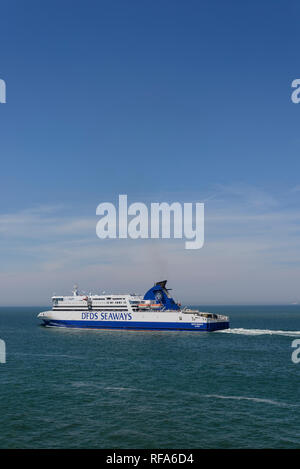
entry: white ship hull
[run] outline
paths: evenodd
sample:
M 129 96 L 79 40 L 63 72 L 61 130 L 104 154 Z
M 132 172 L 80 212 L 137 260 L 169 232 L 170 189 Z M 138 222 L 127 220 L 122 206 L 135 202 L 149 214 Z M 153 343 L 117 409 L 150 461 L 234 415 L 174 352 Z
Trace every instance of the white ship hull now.
M 50 311 L 39 313 L 38 317 L 43 320 L 44 325 L 52 327 L 86 328 L 97 329 L 122 329 L 145 330 L 188 330 L 213 331 L 228 328 L 229 322 L 227 317 L 218 315 L 216 318 L 209 318 L 200 316 L 196 314 L 186 313 L 182 311 L 136 312 L 130 312 L 114 311 L 110 312 L 92 311 Z

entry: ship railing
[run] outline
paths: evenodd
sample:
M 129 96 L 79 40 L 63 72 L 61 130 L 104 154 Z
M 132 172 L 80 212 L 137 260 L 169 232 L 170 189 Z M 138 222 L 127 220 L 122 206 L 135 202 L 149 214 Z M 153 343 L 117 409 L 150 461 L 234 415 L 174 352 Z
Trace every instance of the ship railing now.
M 219 314 L 217 314 L 217 318 L 225 321 L 228 321 L 228 316 Z

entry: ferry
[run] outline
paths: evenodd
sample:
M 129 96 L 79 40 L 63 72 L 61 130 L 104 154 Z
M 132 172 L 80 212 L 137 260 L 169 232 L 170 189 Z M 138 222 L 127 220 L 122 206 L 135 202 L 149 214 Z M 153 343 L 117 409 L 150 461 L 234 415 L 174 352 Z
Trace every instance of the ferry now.
M 180 304 L 175 302 L 170 294 L 170 289 L 166 288 L 167 280 L 155 283 L 143 296 L 132 294 L 113 294 L 91 295 L 79 294 L 78 287 L 74 287 L 73 296 L 52 296 L 52 310 L 38 313 L 38 319 L 42 320 L 42 324 L 49 327 L 87 328 L 94 329 L 160 330 L 165 331 L 214 331 L 229 328 L 229 318 L 223 315 L 199 311 L 194 309 L 182 308 Z

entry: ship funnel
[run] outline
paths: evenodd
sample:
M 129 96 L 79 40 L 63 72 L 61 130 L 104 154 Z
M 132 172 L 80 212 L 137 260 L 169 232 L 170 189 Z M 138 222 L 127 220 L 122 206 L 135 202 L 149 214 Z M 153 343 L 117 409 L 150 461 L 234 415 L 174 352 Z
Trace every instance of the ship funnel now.
M 158 282 L 149 290 L 147 292 L 144 296 L 144 300 L 153 300 L 159 302 L 157 303 L 162 303 L 166 310 L 167 309 L 174 310 L 178 310 L 180 309 L 178 305 L 174 302 L 173 298 L 170 296 L 169 291 L 166 287 L 167 280 L 163 280 L 163 281 Z

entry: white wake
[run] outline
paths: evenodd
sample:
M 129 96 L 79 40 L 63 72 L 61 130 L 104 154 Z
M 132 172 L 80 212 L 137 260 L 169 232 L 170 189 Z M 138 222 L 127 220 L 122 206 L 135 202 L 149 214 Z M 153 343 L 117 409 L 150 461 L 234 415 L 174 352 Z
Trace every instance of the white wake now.
M 300 331 L 291 331 L 279 330 L 259 329 L 255 329 L 235 328 L 228 328 L 230 329 L 226 329 L 218 331 L 216 332 L 221 333 L 237 334 L 246 335 L 255 335 L 253 336 L 262 335 L 278 335 L 291 337 L 295 337 L 300 336 Z
M 298 405 L 296 404 L 290 404 L 269 399 L 258 398 L 254 397 L 242 396 L 228 396 L 213 394 L 208 394 L 203 396 L 207 398 L 223 399 L 242 400 L 253 401 L 253 402 L 269 404 L 282 407 L 298 407 Z

